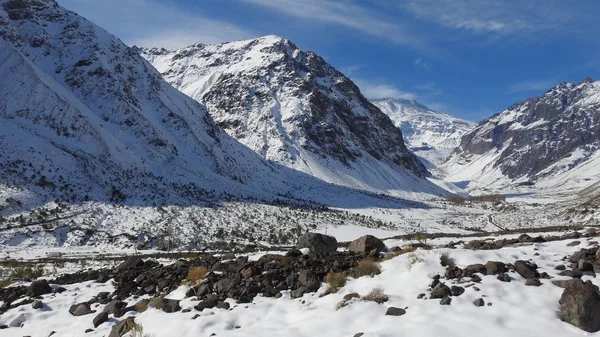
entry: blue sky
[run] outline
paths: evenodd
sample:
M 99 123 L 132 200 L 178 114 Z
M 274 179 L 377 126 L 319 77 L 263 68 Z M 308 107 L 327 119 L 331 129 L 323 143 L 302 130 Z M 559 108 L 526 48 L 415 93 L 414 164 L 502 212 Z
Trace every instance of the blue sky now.
M 580 82 L 584 77 L 600 78 L 600 0 L 565 1 L 546 0 L 542 1 L 425 0 L 411 1 L 375 0 L 195 0 L 58 0 L 60 4 L 86 17 L 131 45 L 177 48 L 198 42 L 213 43 L 252 38 L 272 34 L 288 38 L 302 49 L 314 51 L 355 81 L 366 96 L 371 98 L 398 97 L 414 99 L 435 109 L 468 119 L 478 121 L 526 98 L 537 96 L 563 81 Z

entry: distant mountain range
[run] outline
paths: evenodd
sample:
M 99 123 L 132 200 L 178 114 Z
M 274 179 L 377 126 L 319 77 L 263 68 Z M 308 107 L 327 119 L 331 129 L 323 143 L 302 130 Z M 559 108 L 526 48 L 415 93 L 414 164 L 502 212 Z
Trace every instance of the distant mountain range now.
M 546 188 L 577 191 L 600 179 L 600 106 L 600 82 L 586 79 L 580 83 L 563 83 L 551 89 L 539 97 L 528 99 L 484 120 L 472 131 L 465 135 L 450 159 L 442 168 L 447 174 L 447 180 L 461 183 L 471 189 L 497 189 L 509 186 L 534 186 L 538 188 Z
M 429 168 L 433 168 L 445 162 L 452 152 L 460 143 L 461 137 L 475 127 L 476 123 L 435 111 L 413 100 L 402 99 L 398 98 L 372 99 L 371 101 L 385 113 L 389 116 L 396 126 L 401 130 L 407 145 L 410 149 L 422 159 Z

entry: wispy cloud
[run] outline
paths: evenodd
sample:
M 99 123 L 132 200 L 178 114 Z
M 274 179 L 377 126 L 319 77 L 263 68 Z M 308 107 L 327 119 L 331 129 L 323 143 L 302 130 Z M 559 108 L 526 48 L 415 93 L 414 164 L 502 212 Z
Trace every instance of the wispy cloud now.
M 557 82 L 550 80 L 527 80 L 529 81 L 524 81 L 511 85 L 508 90 L 509 93 L 514 93 L 525 92 L 536 91 L 547 90 L 554 86 Z
M 577 15 L 572 11 L 573 7 L 580 7 L 565 2 L 553 0 L 545 0 L 517 1 L 513 0 L 499 1 L 473 0 L 455 0 L 451 1 L 439 0 L 402 1 L 400 7 L 421 19 L 427 20 L 445 27 L 466 31 L 478 34 L 498 34 L 509 35 L 553 29 L 560 27 L 576 19 L 584 19 L 582 15 Z
M 432 68 L 432 64 L 428 61 L 422 58 L 418 58 L 413 61 L 413 65 L 418 68 L 420 68 L 426 71 L 430 71 Z
M 156 1 L 148 0 L 61 0 L 61 5 L 80 14 L 102 27 L 106 27 L 111 33 L 120 37 L 126 44 L 150 47 L 181 48 L 196 43 L 217 43 L 254 37 L 258 35 L 252 31 L 228 22 L 216 20 L 190 11 L 185 11 L 175 6 L 162 4 Z
M 437 58 L 445 58 L 450 57 L 446 51 L 434 46 L 418 31 L 414 30 L 411 26 L 398 23 L 398 20 L 388 20 L 382 11 L 375 12 L 365 7 L 361 6 L 356 2 L 346 1 L 316 0 L 241 0 L 246 2 L 268 8 L 291 16 L 343 26 L 396 44 L 403 45 Z
M 359 87 L 361 91 L 366 97 L 370 99 L 391 98 L 416 99 L 417 95 L 415 93 L 409 92 L 402 90 L 391 84 L 385 83 L 384 82 L 362 79 L 353 79 L 354 83 Z

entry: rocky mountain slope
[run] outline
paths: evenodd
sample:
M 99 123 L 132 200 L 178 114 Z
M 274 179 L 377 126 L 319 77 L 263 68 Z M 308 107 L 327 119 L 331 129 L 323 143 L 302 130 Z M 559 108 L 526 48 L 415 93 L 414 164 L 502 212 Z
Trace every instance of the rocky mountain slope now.
M 546 188 L 573 189 L 580 189 L 598 180 L 600 173 L 597 169 L 600 161 L 600 82 L 586 79 L 580 83 L 563 83 L 551 89 L 541 96 L 514 105 L 480 123 L 474 130 L 463 137 L 460 145 L 443 168 L 447 172 L 449 181 L 462 181 L 471 188 L 497 188 L 519 185 L 533 185 Z
M 399 208 L 417 206 L 396 198 L 378 196 L 351 188 L 329 184 L 312 176 L 266 160 L 234 139 L 216 125 L 204 106 L 173 88 L 134 48 L 130 48 L 98 26 L 48 0 L 0 0 L 0 169 L 0 242 L 10 246 L 44 245 L 49 246 L 102 244 L 110 246 L 146 244 L 153 247 L 168 233 L 181 239 L 182 245 L 195 246 L 218 240 L 267 240 L 271 233 L 277 241 L 285 242 L 308 226 L 316 226 L 313 221 L 280 221 L 294 212 L 284 206 L 303 207 L 309 216 L 312 209 L 327 210 L 324 205 L 332 207 L 370 207 Z M 427 193 L 438 194 L 441 190 L 408 170 L 405 191 L 426 197 Z M 414 164 L 415 172 L 424 172 L 407 151 L 407 158 L 393 157 Z M 257 210 L 257 219 L 250 219 L 248 209 Z M 268 226 L 261 219 L 270 218 Z
M 332 183 L 380 192 L 414 191 L 414 184 L 429 174 L 425 168 L 405 146 L 401 133 L 385 115 L 362 95 L 356 85 L 314 53 L 302 51 L 288 40 L 275 36 L 267 36 L 258 39 L 213 45 L 196 44 L 180 50 L 140 49 L 141 54 L 150 61 L 174 87 L 205 105 L 216 122 L 232 136 L 265 158 Z
M 473 129 L 477 125 L 476 123 L 435 111 L 413 100 L 402 99 L 398 98 L 371 99 L 371 102 L 381 109 L 381 111 L 388 115 L 397 127 L 401 130 L 408 147 L 423 160 L 428 167 L 435 167 L 442 164 L 459 144 L 462 136 Z

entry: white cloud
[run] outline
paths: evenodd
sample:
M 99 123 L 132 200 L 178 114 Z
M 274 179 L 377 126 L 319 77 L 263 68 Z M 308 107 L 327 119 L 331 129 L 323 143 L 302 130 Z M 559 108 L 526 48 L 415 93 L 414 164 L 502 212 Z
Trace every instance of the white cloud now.
M 425 19 L 446 27 L 473 32 L 479 34 L 484 34 L 488 33 L 509 35 L 557 28 L 574 19 L 575 15 L 571 14 L 572 6 L 568 3 L 552 0 L 540 1 L 536 0 L 526 1 L 516 1 L 512 0 L 500 1 L 472 0 L 455 0 L 451 1 L 439 0 L 421 0 L 404 2 L 399 7 L 421 19 Z
M 430 62 L 426 60 L 421 58 L 418 58 L 414 60 L 413 65 L 426 71 L 430 71 L 432 68 L 432 66 Z
M 373 12 L 367 8 L 348 1 L 314 0 L 243 0 L 243 1 L 275 10 L 284 14 L 309 20 L 319 21 L 342 26 L 397 44 L 407 46 L 436 58 L 450 57 L 446 52 L 430 44 L 423 34 L 413 30 L 410 26 L 401 24 L 396 21 L 388 20 L 382 12 Z
M 393 85 L 364 79 L 353 79 L 354 83 L 359 87 L 363 95 L 370 99 L 391 98 L 416 99 L 417 95 L 413 93 L 404 91 L 400 89 Z
M 120 38 L 127 44 L 150 47 L 180 48 L 196 43 L 216 43 L 251 38 L 259 35 L 248 30 L 231 23 L 217 20 L 189 11 L 185 11 L 174 6 L 167 6 L 151 0 L 61 0 L 61 5 L 82 15 Z
M 547 80 L 529 80 L 514 84 L 509 87 L 508 92 L 511 93 L 523 92 L 548 90 L 555 85 L 555 81 Z

